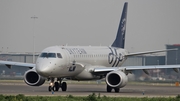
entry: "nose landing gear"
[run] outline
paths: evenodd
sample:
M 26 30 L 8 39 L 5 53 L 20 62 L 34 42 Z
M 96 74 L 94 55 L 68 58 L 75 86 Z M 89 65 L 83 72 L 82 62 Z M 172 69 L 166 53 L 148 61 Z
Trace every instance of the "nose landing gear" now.
M 54 82 L 54 78 L 51 78 L 50 81 L 48 89 L 48 91 L 59 91 L 59 87 L 60 89 L 61 87 L 62 91 L 66 91 L 67 89 L 67 83 L 66 82 L 62 82 L 63 78 L 57 78 L 57 80 L 58 81 Z

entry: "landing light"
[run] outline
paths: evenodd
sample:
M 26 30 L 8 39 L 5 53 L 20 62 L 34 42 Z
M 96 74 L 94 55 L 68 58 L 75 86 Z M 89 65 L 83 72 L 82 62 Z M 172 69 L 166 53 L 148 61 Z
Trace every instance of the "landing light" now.
M 50 86 L 53 86 L 53 83 L 50 83 Z

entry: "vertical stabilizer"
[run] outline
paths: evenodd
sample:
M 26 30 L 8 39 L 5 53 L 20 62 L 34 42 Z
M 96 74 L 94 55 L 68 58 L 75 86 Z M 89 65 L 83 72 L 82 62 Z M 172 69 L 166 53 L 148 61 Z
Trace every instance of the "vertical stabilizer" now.
M 125 42 L 125 37 L 126 29 L 127 15 L 127 11 L 128 3 L 126 2 L 125 1 L 123 11 L 121 16 L 121 20 L 120 21 L 118 30 L 116 38 L 111 46 L 114 47 L 120 48 L 124 48 Z

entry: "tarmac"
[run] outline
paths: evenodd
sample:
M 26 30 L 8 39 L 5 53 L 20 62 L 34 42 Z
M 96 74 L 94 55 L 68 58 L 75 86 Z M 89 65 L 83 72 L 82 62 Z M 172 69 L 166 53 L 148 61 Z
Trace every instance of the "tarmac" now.
M 96 95 L 100 94 L 101 96 L 118 97 L 176 97 L 179 93 L 180 95 L 180 86 L 175 86 L 175 84 L 162 85 L 156 84 L 144 84 L 146 85 L 140 84 L 127 84 L 125 87 L 121 88 L 119 93 L 115 93 L 113 90 L 111 93 L 106 92 L 106 85 L 105 83 L 101 84 L 95 84 L 97 83 L 89 84 L 80 84 L 82 83 L 75 84 L 71 83 L 67 83 L 67 91 L 65 92 L 61 91 L 61 89 L 57 92 L 49 92 L 48 89 L 48 85 L 47 83 L 43 85 L 38 87 L 34 87 L 26 85 L 25 83 L 13 82 L 1 82 L 0 80 L 0 94 L 7 95 L 14 95 L 23 94 L 26 96 L 65 96 L 69 95 L 78 96 L 87 96 L 93 93 L 98 94 Z

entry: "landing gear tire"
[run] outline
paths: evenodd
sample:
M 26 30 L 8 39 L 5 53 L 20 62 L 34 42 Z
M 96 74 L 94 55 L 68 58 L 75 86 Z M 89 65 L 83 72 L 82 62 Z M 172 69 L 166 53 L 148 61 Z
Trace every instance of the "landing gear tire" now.
M 48 89 L 49 93 L 51 90 L 51 86 L 49 86 Z
M 61 86 L 62 91 L 66 91 L 67 89 L 67 83 L 65 82 L 63 82 Z
M 62 82 L 63 78 L 57 78 L 57 81 L 56 82 L 54 82 L 55 80 L 54 80 L 55 78 L 49 78 L 48 80 L 50 80 L 49 87 L 48 87 L 48 90 L 50 92 L 50 91 L 59 91 L 59 88 L 61 88 L 62 89 L 62 91 L 66 91 L 67 90 L 67 83 L 66 82 Z M 62 82 L 62 83 L 61 82 Z
M 112 86 L 111 88 L 108 84 L 107 86 L 107 90 L 106 88 L 107 92 L 111 92 L 112 90 Z
M 55 91 L 59 91 L 59 87 L 60 87 L 58 82 L 55 82 L 54 89 L 55 87 Z
M 115 92 L 118 93 L 119 93 L 120 89 L 121 88 L 114 88 Z

